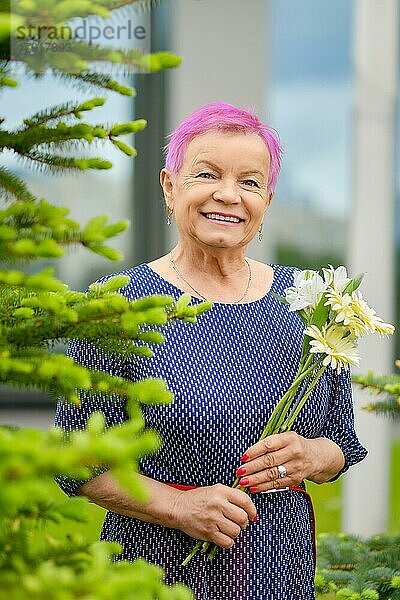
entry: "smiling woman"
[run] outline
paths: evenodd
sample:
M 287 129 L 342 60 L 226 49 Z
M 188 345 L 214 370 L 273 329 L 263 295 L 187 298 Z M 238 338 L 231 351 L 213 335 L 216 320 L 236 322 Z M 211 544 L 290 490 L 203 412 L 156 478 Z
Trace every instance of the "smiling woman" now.
M 177 325 L 164 331 L 166 340 L 150 358 L 137 356 L 126 363 L 111 359 L 86 341 L 72 341 L 67 353 L 80 363 L 134 380 L 161 376 L 174 394 L 174 402 L 167 406 L 142 406 L 146 426 L 158 431 L 164 443 L 158 452 L 140 461 L 141 477 L 149 489 L 150 501 L 141 504 L 126 496 L 107 471 L 88 481 L 59 480 L 67 494 L 84 494 L 92 501 L 108 509 L 101 538 L 121 543 L 123 550 L 116 560 L 132 560 L 141 557 L 165 568 L 167 584 L 182 581 L 193 590 L 196 600 L 239 599 L 254 600 L 265 599 L 310 600 L 314 598 L 312 524 L 303 480 L 323 483 L 336 478 L 366 455 L 354 431 L 350 378 L 348 372 L 338 375 L 328 366 L 297 417 L 292 431 L 273 436 L 254 446 L 277 403 L 295 377 L 302 350 L 304 326 L 299 316 L 268 294 L 270 290 L 281 295 L 293 282 L 295 267 L 260 263 L 245 256 L 249 243 L 262 228 L 262 223 L 272 199 L 280 167 L 281 150 L 276 133 L 251 113 L 222 102 L 201 106 L 170 135 L 165 166 L 159 175 L 170 219 L 173 214 L 178 231 L 178 243 L 169 253 L 150 263 L 144 263 L 122 272 L 130 277 L 130 283 L 120 291 L 130 300 L 152 294 L 168 294 L 177 298 L 184 292 L 190 293 L 197 304 L 202 298 L 213 301 L 213 307 L 192 327 Z M 56 422 L 67 430 L 84 427 L 91 412 L 97 408 L 84 394 L 78 408 L 59 402 Z M 205 554 L 197 553 L 185 567 L 181 564 L 193 547 L 195 539 L 213 542 L 223 549 L 209 562 Z M 108 425 L 117 425 L 127 419 L 123 405 L 114 399 L 103 403 Z M 231 486 L 236 474 L 249 493 Z

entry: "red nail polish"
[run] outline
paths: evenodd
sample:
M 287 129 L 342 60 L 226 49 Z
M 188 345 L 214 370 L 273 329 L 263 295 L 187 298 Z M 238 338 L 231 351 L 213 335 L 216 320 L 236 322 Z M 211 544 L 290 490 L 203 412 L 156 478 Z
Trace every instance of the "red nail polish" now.
M 249 456 L 246 452 L 240 459 L 240 461 L 244 462 L 244 461 L 248 460 Z
M 253 522 L 257 522 L 259 518 L 257 514 L 253 519 Z
M 249 481 L 249 479 L 247 478 L 241 478 L 239 482 L 241 486 L 245 486 L 248 485 Z
M 257 492 L 258 490 L 257 486 L 252 486 L 249 488 L 250 492 Z
M 241 467 L 236 470 L 236 474 L 237 476 L 241 476 L 245 474 L 246 474 L 246 469 L 245 467 Z

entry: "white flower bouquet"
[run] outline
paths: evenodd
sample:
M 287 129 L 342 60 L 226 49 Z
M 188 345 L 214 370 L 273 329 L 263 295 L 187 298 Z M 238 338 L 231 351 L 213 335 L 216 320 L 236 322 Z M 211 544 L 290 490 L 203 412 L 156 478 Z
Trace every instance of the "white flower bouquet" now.
M 269 435 L 289 431 L 322 374 L 329 365 L 339 373 L 351 365 L 359 366 L 358 340 L 365 335 L 377 332 L 381 337 L 393 334 L 395 329 L 393 325 L 384 322 L 365 301 L 358 289 L 363 278 L 363 273 L 352 279 L 348 278 L 345 266 L 334 269 L 330 264 L 328 268 L 323 268 L 321 273 L 311 270 L 295 271 L 294 276 L 294 285 L 285 289 L 284 296 L 271 292 L 269 293 L 288 307 L 289 312 L 297 312 L 305 326 L 302 352 L 297 372 L 292 383 L 280 400 L 274 410 L 259 439 L 263 439 Z M 208 557 L 212 560 L 219 547 L 209 542 L 199 541 L 181 565 L 186 565 L 198 550 L 208 553 Z M 239 476 L 231 486 L 247 491 L 247 487 L 239 486 Z

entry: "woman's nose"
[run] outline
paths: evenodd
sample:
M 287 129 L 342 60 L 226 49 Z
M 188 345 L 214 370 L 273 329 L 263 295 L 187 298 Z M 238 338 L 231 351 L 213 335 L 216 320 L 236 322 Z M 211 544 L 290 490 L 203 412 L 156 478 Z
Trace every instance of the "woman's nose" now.
M 241 200 L 238 188 L 234 182 L 224 182 L 220 181 L 218 186 L 216 190 L 214 191 L 213 196 L 214 199 L 228 203 L 237 203 Z

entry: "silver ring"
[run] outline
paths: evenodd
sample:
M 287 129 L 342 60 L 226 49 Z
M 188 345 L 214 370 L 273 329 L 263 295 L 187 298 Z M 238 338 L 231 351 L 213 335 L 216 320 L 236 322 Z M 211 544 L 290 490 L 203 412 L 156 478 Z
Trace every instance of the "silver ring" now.
M 277 467 L 279 475 L 279 478 L 283 478 L 286 477 L 287 473 L 287 471 L 285 467 L 281 465 L 277 466 Z

